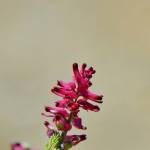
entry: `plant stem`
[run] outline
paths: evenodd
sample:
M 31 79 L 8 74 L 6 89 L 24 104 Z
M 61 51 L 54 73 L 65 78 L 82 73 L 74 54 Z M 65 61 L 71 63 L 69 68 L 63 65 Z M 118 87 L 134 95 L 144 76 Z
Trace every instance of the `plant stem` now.
M 68 131 L 63 131 L 61 135 L 62 137 L 62 144 L 64 140 L 64 138 L 67 134 Z M 68 121 L 70 124 L 73 116 L 73 113 L 71 112 L 69 117 L 67 121 Z M 62 147 L 60 150 L 64 150 Z
M 62 139 L 62 145 L 64 140 L 64 139 L 67 134 L 68 131 L 63 131 L 61 135 Z M 67 121 L 69 122 L 67 123 L 71 123 L 71 122 L 73 115 L 73 113 L 71 112 L 69 117 Z M 73 101 L 76 103 L 78 98 L 77 98 Z M 60 150 L 64 150 L 62 147 Z
M 71 112 L 69 117 L 67 121 L 69 122 L 67 123 L 70 123 L 73 115 L 73 113 Z M 62 137 L 63 139 L 66 135 L 68 131 L 64 131 L 63 133 L 62 131 Z

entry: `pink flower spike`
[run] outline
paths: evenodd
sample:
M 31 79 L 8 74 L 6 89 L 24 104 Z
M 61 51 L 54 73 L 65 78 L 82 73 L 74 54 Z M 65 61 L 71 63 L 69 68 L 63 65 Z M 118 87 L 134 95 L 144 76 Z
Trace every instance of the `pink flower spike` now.
M 79 68 L 77 63 L 73 63 L 73 80 L 69 82 L 65 82 L 61 80 L 57 80 L 57 85 L 52 88 L 51 92 L 63 98 L 60 100 L 55 102 L 55 107 L 48 107 L 50 106 L 45 107 L 46 114 L 42 113 L 44 116 L 52 118 L 52 121 L 55 126 L 55 130 L 46 120 L 45 125 L 47 129 L 47 134 L 50 139 L 53 134 L 54 134 L 60 138 L 58 144 L 59 142 L 57 149 L 68 150 L 73 146 L 79 143 L 84 140 L 86 140 L 86 135 L 68 135 L 68 131 L 70 131 L 71 130 L 73 126 L 78 129 L 86 130 L 87 128 L 83 125 L 82 120 L 78 115 L 81 109 L 93 111 L 96 112 L 100 111 L 100 109 L 98 105 L 94 105 L 90 102 L 92 101 L 98 103 L 102 103 L 102 101 L 103 95 L 96 94 L 90 91 L 90 89 L 89 89 L 92 85 L 91 79 L 93 75 L 96 71 L 91 67 L 87 68 L 87 64 L 83 63 L 81 68 Z M 51 147 L 51 143 L 48 142 L 47 148 Z

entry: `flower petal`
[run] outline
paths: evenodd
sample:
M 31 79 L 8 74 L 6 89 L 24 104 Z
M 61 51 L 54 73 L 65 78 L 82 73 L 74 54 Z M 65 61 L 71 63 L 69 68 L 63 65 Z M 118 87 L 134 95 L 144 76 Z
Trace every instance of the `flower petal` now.
M 69 113 L 63 108 L 56 107 L 52 107 L 46 106 L 45 109 L 46 112 L 49 112 L 53 114 L 57 114 L 61 115 L 65 117 L 69 117 Z
M 76 128 L 86 130 L 87 128 L 82 125 L 82 119 L 78 117 L 74 117 L 72 120 L 72 123 Z
M 72 127 L 70 123 L 63 117 L 58 115 L 59 116 L 56 115 L 53 121 L 54 121 L 58 130 L 65 131 L 69 131 Z
M 71 143 L 72 145 L 76 145 L 81 142 L 81 141 L 86 140 L 86 135 L 84 134 L 82 135 L 67 135 L 64 140 L 64 143 Z
M 74 62 L 73 67 L 74 76 L 77 82 L 81 82 L 82 78 L 78 68 L 78 64 L 76 62 L 75 64 Z
M 24 150 L 23 146 L 19 143 L 15 143 L 11 145 L 11 149 L 14 150 Z
M 51 124 L 47 121 L 45 121 L 44 124 L 46 126 L 47 130 L 47 136 L 50 138 L 55 132 L 56 134 L 56 132 Z
M 101 109 L 96 105 L 94 105 L 88 102 L 86 101 L 88 100 L 81 99 L 77 101 L 80 107 L 81 107 L 86 110 L 90 110 L 96 112 L 97 112 Z
M 88 90 L 85 96 L 86 98 L 96 102 L 98 103 L 102 103 L 102 101 L 103 95 L 98 95 L 94 93 L 93 93 Z
M 56 106 L 55 104 L 56 107 L 66 108 L 69 103 L 72 102 L 72 99 L 66 98 L 63 99 L 55 102 Z
M 87 65 L 84 63 L 82 64 L 82 68 L 80 72 L 81 72 L 82 77 L 85 77 L 85 69 Z
M 79 109 L 79 104 L 77 103 L 72 102 L 71 104 L 70 102 L 67 106 L 67 108 L 71 111 L 75 111 Z
M 77 98 L 77 94 L 73 91 L 71 90 L 67 90 L 63 88 L 54 87 L 51 91 L 55 94 L 62 97 L 66 97 Z
M 69 82 L 67 83 L 61 80 L 60 79 L 57 83 L 58 85 L 68 90 L 71 90 L 76 88 L 76 86 L 74 82 Z
M 83 75 L 82 77 L 81 75 L 78 68 L 78 64 L 76 63 L 74 63 L 73 66 L 74 77 L 76 82 L 77 82 L 78 87 L 77 91 L 80 95 L 84 94 L 85 91 L 89 88 L 90 84 L 89 85 L 89 80 L 85 79 Z M 84 74 L 83 71 L 82 74 Z

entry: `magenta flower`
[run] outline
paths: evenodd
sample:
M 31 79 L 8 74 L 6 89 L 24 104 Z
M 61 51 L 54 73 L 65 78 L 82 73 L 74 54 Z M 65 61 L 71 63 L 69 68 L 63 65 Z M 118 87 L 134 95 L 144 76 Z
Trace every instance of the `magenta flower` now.
M 26 144 L 21 143 L 17 142 L 15 144 L 14 142 L 11 146 L 11 150 L 38 150 L 36 149 L 32 149 Z
M 102 101 L 103 95 L 98 95 L 90 91 L 89 88 L 91 87 L 92 83 L 90 80 L 95 73 L 96 71 L 91 67 L 87 69 L 86 68 L 86 64 L 82 64 L 81 70 L 79 70 L 78 65 L 79 64 L 75 63 L 73 65 L 73 80 L 69 82 L 65 82 L 61 80 L 57 81 L 57 86 L 53 87 L 51 91 L 55 94 L 61 97 L 61 100 L 56 101 L 55 103 L 55 107 L 52 107 L 46 106 L 45 109 L 46 114 L 44 113 L 41 114 L 49 118 L 52 118 L 52 122 L 51 124 L 47 121 L 44 123 L 47 129 L 47 134 L 49 138 L 54 137 L 53 135 L 60 135 L 59 138 L 59 143 L 58 141 L 57 149 L 66 150 L 86 139 L 86 135 L 67 135 L 67 132 L 72 129 L 73 126 L 77 128 L 82 130 L 86 130 L 87 128 L 83 125 L 82 120 L 79 116 L 79 113 L 81 108 L 88 111 L 88 110 L 92 111 L 97 112 L 100 110 L 99 106 L 91 103 L 90 102 L 102 103 Z M 47 150 L 51 150 L 48 145 L 47 146 Z
M 25 150 L 21 144 L 19 143 L 14 143 L 13 145 L 12 143 L 11 149 L 14 150 Z
M 64 141 L 65 144 L 72 143 L 70 144 L 75 145 L 82 141 L 86 139 L 86 135 L 82 134 L 84 135 L 73 135 L 65 136 Z
M 82 67 L 81 71 L 78 70 L 78 64 L 76 63 L 74 63 L 73 66 L 74 77 L 77 85 L 78 86 L 77 89 L 78 96 L 83 96 L 85 100 L 86 99 L 89 100 L 87 99 L 100 103 L 102 103 L 102 99 L 103 95 L 97 95 L 89 91 L 88 88 L 93 84 L 90 81 L 90 80 L 92 76 L 92 73 L 93 75 L 96 71 L 91 67 L 90 68 L 86 70 L 85 67 L 86 69 L 86 64 L 83 64 Z

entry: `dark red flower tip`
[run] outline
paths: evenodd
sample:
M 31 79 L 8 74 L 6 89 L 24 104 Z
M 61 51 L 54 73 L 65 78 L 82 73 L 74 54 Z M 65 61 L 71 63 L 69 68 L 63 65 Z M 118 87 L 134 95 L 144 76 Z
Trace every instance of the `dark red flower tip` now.
M 62 86 L 59 80 L 57 80 L 57 84 L 58 86 Z
M 62 118 L 61 117 L 60 115 L 56 115 L 55 118 L 56 121 L 58 121 Z
M 46 127 L 49 126 L 49 122 L 47 121 L 45 121 L 44 124 Z
M 55 102 L 55 106 L 58 107 L 60 106 L 60 103 L 59 102 Z
M 17 142 L 14 144 L 13 145 L 17 146 L 21 146 L 21 143 Z
M 48 106 L 45 106 L 45 111 L 47 112 L 51 111 L 50 110 Z
M 82 65 L 85 69 L 87 65 L 88 64 L 84 63 Z
M 84 70 L 86 68 L 87 64 L 85 63 L 82 64 L 82 69 Z
M 98 100 L 102 100 L 103 99 L 103 95 L 99 95 L 95 98 Z
M 82 140 L 86 140 L 87 139 L 85 134 L 81 135 L 80 136 L 81 141 Z
M 90 74 L 86 76 L 88 77 L 86 78 L 92 78 L 92 75 Z
M 102 99 L 101 101 L 100 99 L 99 103 L 103 103 Z
M 101 100 L 97 100 L 94 102 L 100 103 L 100 104 L 104 102 Z
M 95 74 L 96 73 L 96 69 L 95 71 L 94 69 L 92 73 Z
M 89 82 L 89 86 L 92 86 L 92 82 L 90 80 Z
M 93 67 L 90 67 L 89 70 L 92 71 L 93 71 Z
M 45 111 L 48 112 L 49 112 L 49 109 L 46 105 L 45 107 Z
M 78 68 L 78 64 L 76 63 L 73 64 L 73 69 L 77 70 Z
M 57 87 L 54 87 L 54 88 L 50 90 L 54 93 L 55 92 L 59 92 L 61 90 Z

